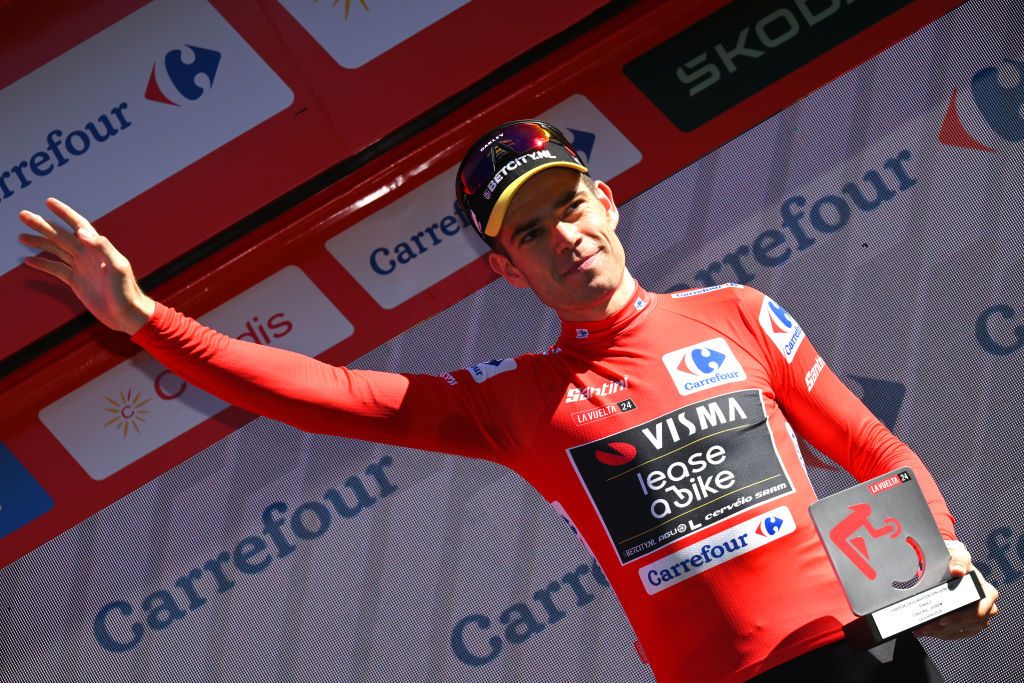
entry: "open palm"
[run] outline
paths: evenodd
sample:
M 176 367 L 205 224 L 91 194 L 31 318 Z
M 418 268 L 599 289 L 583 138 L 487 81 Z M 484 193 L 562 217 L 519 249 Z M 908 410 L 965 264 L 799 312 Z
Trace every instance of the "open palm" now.
M 38 255 L 25 258 L 26 265 L 54 276 L 67 284 L 82 303 L 100 322 L 111 328 L 133 334 L 147 321 L 154 308 L 154 302 L 144 295 L 137 284 L 129 262 L 106 238 L 98 234 L 88 221 L 70 207 L 54 198 L 48 198 L 45 205 L 71 229 L 57 223 L 52 223 L 37 214 L 24 210 L 19 213 L 20 220 L 38 234 L 19 234 L 19 241 L 25 245 L 51 254 L 54 258 Z

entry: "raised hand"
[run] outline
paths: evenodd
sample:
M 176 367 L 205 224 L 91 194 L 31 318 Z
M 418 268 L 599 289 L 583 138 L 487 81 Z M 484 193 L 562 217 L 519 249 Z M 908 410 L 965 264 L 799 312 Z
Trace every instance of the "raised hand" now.
M 156 303 L 141 291 L 135 279 L 129 262 L 106 238 L 98 234 L 88 221 L 70 207 L 54 198 L 47 198 L 46 206 L 69 226 L 70 230 L 59 224 L 49 222 L 37 214 L 24 210 L 19 213 L 20 221 L 39 234 L 20 234 L 19 241 L 27 246 L 44 251 L 56 257 L 56 261 L 37 254 L 25 259 L 26 265 L 55 277 L 67 284 L 82 303 L 99 321 L 110 328 L 134 334 L 152 315 Z

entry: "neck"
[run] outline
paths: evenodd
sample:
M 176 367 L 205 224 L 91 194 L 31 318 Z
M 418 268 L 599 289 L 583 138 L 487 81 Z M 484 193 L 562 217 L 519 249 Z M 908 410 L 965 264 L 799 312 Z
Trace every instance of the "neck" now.
M 631 298 L 636 287 L 635 282 L 628 270 L 624 270 L 622 279 L 610 296 L 591 307 L 576 309 L 558 309 L 558 314 L 561 319 L 567 321 L 573 321 L 592 322 L 602 320 L 622 309 Z

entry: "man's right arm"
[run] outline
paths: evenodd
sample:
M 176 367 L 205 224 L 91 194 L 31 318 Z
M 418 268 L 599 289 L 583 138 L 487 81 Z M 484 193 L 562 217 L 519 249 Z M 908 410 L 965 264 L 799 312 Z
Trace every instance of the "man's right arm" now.
M 63 281 L 95 317 L 108 327 L 125 332 L 181 378 L 233 404 L 305 430 L 495 459 L 507 442 L 502 416 L 471 381 L 454 387 L 439 377 L 348 370 L 288 351 L 232 339 L 152 300 L 139 289 L 128 260 L 80 214 L 52 197 L 46 204 L 69 228 L 25 210 L 18 217 L 37 234 L 21 234 L 21 243 L 49 253 L 54 259 L 39 255 L 26 258 L 26 264 Z

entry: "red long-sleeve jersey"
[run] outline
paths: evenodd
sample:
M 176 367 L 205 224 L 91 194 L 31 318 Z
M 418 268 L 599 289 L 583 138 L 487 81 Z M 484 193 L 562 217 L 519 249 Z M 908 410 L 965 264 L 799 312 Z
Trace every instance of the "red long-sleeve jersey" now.
M 893 436 L 830 371 L 796 322 L 774 301 L 754 289 L 730 285 L 656 296 L 639 289 L 622 310 L 600 322 L 563 322 L 562 335 L 549 352 L 491 361 L 437 377 L 349 370 L 285 351 L 231 339 L 161 305 L 133 339 L 182 378 L 236 405 L 307 430 L 490 459 L 518 471 L 570 522 L 593 553 L 618 596 L 659 681 L 740 680 L 842 637 L 841 626 L 853 618 L 809 518 L 808 507 L 815 499 L 793 430 L 863 481 L 905 465 L 914 469 L 944 537 L 953 538 L 953 521 L 933 481 L 915 454 Z

